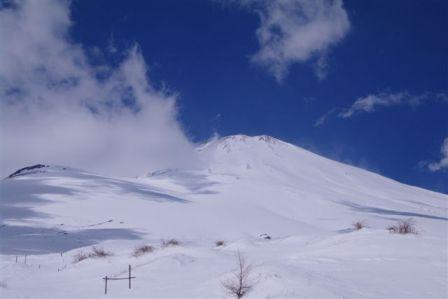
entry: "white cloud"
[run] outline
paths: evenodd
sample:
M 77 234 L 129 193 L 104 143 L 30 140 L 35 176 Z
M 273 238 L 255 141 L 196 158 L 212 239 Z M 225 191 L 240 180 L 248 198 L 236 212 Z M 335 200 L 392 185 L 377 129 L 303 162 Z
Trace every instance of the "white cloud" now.
M 346 35 L 350 28 L 349 18 L 343 6 L 342 0 L 281 0 L 277 1 L 261 0 L 241 0 L 242 5 L 259 14 L 260 25 L 256 32 L 257 37 L 260 48 L 252 57 L 253 62 L 264 67 L 280 82 L 286 76 L 291 65 L 295 63 L 303 63 L 314 59 L 316 75 L 320 78 L 325 77 L 327 65 L 326 56 L 332 46 L 341 41 Z
M 151 170 L 172 167 L 193 167 L 197 160 L 193 146 L 185 135 L 177 120 L 176 95 L 167 91 L 155 89 L 148 80 L 146 66 L 138 46 L 134 46 L 118 67 L 113 68 L 108 65 L 94 66 L 89 63 L 81 45 L 71 43 L 68 33 L 71 23 L 68 1 L 47 0 L 33 1 L 16 1 L 0 10 L 0 102 L 1 116 L 0 120 L 1 138 L 0 149 L 1 173 L 2 177 L 21 166 L 36 163 L 51 163 L 70 166 L 119 175 L 138 175 Z
M 389 93 L 371 94 L 364 97 L 359 98 L 354 102 L 350 108 L 340 113 L 339 116 L 343 118 L 347 118 L 351 117 L 356 114 L 363 112 L 373 112 L 380 107 L 394 106 L 404 104 L 415 106 L 419 105 L 428 98 L 429 94 L 425 93 L 420 95 L 411 95 L 406 92 L 401 92 L 397 93 Z
M 439 93 L 427 92 L 420 94 L 411 94 L 407 92 L 398 92 L 396 93 L 384 93 L 372 94 L 356 99 L 350 107 L 345 109 L 343 108 L 334 108 L 329 111 L 317 119 L 314 125 L 319 126 L 323 125 L 329 117 L 335 115 L 340 118 L 350 118 L 359 113 L 371 113 L 376 111 L 382 107 L 405 105 L 416 107 L 431 101 L 443 103 L 448 103 L 448 95 L 444 93 Z
M 429 164 L 428 165 L 429 170 L 435 172 L 435 171 L 439 171 L 444 169 L 448 169 L 448 136 L 444 141 L 441 147 L 441 149 L 440 151 L 442 156 L 440 160 L 441 161 L 431 163 Z
M 314 123 L 314 127 L 319 127 L 323 125 L 327 120 L 330 117 L 334 114 L 340 109 L 337 108 L 335 108 L 327 112 L 318 118 Z

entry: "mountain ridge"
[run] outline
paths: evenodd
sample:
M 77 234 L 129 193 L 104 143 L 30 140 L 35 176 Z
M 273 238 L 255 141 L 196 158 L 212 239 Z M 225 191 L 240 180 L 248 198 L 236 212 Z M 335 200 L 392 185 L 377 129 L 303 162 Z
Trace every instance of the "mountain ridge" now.
M 397 182 L 374 173 L 325 158 L 290 144 L 265 136 L 245 137 L 239 136 L 208 142 L 198 152 L 207 165 L 201 169 L 179 169 L 163 170 L 135 178 L 113 177 L 67 167 L 44 164 L 19 170 L 14 177 L 0 180 L 0 254 L 1 280 L 8 281 L 8 288 L 1 291 L 7 297 L 97 297 L 99 277 L 123 272 L 122 266 L 131 264 L 139 281 L 136 289 L 126 293 L 114 286 L 113 293 L 120 297 L 163 297 L 220 298 L 222 281 L 233 273 L 235 252 L 242 252 L 254 266 L 254 275 L 259 281 L 247 298 L 264 298 L 267 293 L 282 299 L 286 291 L 293 298 L 304 296 L 329 298 L 358 297 L 362 294 L 372 298 L 385 297 L 403 298 L 412 293 L 416 297 L 443 297 L 446 292 L 448 216 L 448 196 Z M 411 217 L 419 234 L 403 235 L 390 234 L 387 228 Z M 74 263 L 71 259 L 91 250 L 92 246 L 103 247 L 114 254 L 104 259 L 88 259 Z M 133 249 L 149 243 L 155 250 L 137 259 L 133 254 Z M 28 266 L 13 262 L 16 255 L 28 255 Z M 68 296 L 65 288 L 51 289 L 50 284 L 70 286 L 72 290 Z M 359 231 L 352 225 L 361 222 L 365 227 Z M 179 245 L 171 247 L 166 245 L 173 238 Z M 179 287 L 179 281 L 188 281 L 188 288 Z M 23 278 L 30 282 L 23 289 Z M 219 240 L 223 245 L 215 246 Z

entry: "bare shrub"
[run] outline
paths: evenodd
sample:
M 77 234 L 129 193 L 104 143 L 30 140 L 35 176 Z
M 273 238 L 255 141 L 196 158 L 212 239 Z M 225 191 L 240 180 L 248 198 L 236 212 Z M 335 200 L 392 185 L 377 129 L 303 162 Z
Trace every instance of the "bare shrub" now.
M 176 246 L 180 245 L 180 242 L 178 240 L 174 239 L 168 239 L 170 240 L 165 240 L 162 242 L 162 246 L 165 247 Z
M 77 263 L 82 261 L 83 260 L 87 259 L 89 256 L 86 254 L 82 252 L 80 252 L 76 254 L 73 258 L 73 263 Z
M 225 242 L 221 240 L 215 242 L 216 247 L 224 246 L 225 244 Z
M 92 251 L 93 252 L 89 253 L 89 258 L 104 258 L 110 256 L 112 256 L 112 253 L 110 252 L 105 251 L 104 249 L 100 247 L 94 247 L 96 246 L 92 247 Z
M 251 289 L 253 285 L 249 282 L 249 278 L 251 271 L 251 266 L 246 264 L 245 258 L 241 255 L 239 250 L 237 255 L 238 261 L 238 270 L 234 273 L 234 277 L 226 282 L 222 283 L 223 288 L 226 290 L 228 294 L 236 298 L 241 298 Z
M 408 218 L 410 219 L 401 220 L 397 222 L 397 224 L 390 226 L 387 228 L 391 233 L 406 234 L 417 234 L 417 231 L 415 227 L 415 223 L 413 219 L 412 218 Z
M 87 254 L 83 252 L 80 252 L 76 254 L 73 258 L 73 263 L 77 263 L 89 258 L 103 258 L 114 255 L 112 253 L 104 250 L 103 248 L 97 247 L 93 246 L 95 247 L 92 247 L 92 252 L 90 252 Z
M 353 223 L 353 228 L 356 230 L 360 230 L 366 227 L 367 227 L 366 222 L 364 221 L 357 221 Z
M 5 282 L 1 281 L 0 282 L 0 288 L 7 288 L 7 284 Z
M 145 254 L 152 252 L 155 249 L 150 245 L 145 245 L 147 244 L 140 246 L 136 248 L 135 249 L 133 253 L 134 258 L 135 257 L 139 257 Z

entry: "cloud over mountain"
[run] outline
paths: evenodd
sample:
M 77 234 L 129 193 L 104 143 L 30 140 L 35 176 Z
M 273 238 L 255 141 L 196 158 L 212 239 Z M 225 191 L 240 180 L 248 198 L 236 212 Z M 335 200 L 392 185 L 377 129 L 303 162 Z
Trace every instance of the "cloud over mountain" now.
M 69 31 L 71 26 L 69 2 L 64 1 L 43 0 L 39 1 L 17 1 L 3 6 L 0 11 L 0 40 L 5 41 L 0 44 L 0 74 L 1 116 L 0 120 L 1 136 L 0 150 L 1 154 L 1 176 L 21 166 L 33 163 L 51 163 L 67 165 L 118 175 L 137 175 L 152 169 L 181 166 L 188 167 L 195 165 L 196 158 L 193 148 L 177 120 L 176 95 L 170 91 L 156 89 L 148 79 L 145 61 L 137 44 L 128 49 L 124 59 L 116 66 L 91 63 L 82 45 L 74 43 L 70 38 Z

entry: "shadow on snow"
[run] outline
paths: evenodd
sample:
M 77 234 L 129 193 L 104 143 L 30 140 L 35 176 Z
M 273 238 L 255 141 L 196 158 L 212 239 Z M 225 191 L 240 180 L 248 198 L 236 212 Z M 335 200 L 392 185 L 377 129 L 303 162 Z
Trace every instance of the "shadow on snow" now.
M 446 217 L 436 216 L 418 213 L 395 210 L 386 209 L 367 206 L 364 206 L 346 201 L 340 201 L 340 203 L 353 209 L 360 212 L 377 214 L 380 215 L 399 216 L 414 217 L 430 219 L 439 220 L 448 220 L 448 218 Z
M 66 232 L 58 229 L 50 228 L 40 228 L 25 226 L 13 226 L 3 225 L 0 229 L 0 254 L 26 254 L 30 255 L 35 254 L 43 254 L 64 252 L 73 249 L 96 244 L 102 241 L 116 239 L 120 239 L 131 240 L 140 238 L 140 234 L 128 229 L 90 229 Z

